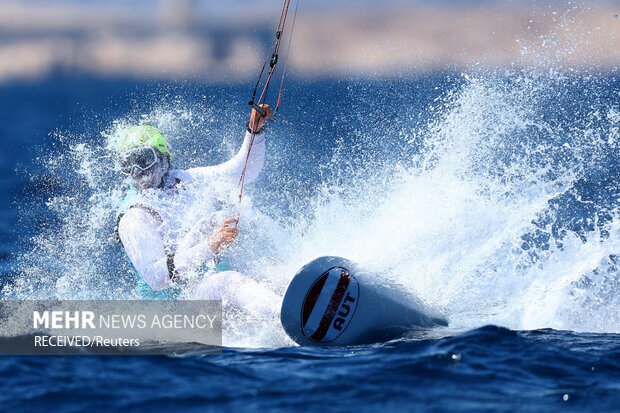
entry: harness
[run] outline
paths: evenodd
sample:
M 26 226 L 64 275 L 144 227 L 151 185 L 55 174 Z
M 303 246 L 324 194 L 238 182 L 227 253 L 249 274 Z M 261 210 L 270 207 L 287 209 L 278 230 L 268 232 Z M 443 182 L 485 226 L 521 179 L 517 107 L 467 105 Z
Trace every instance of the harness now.
M 137 278 L 136 290 L 141 298 L 145 299 L 162 300 L 169 300 L 176 299 L 180 293 L 180 289 L 176 286 L 171 287 L 163 290 L 154 290 L 145 282 L 129 258 L 126 252 L 123 248 L 127 262 Z M 119 227 L 120 221 L 126 212 L 130 209 L 135 208 L 139 208 L 147 212 L 158 222 L 162 225 L 163 221 L 161 216 L 156 210 L 149 206 L 138 202 L 138 193 L 135 188 L 131 188 L 127 193 L 117 213 L 115 232 L 116 240 L 123 246 L 119 231 Z M 173 260 L 174 255 L 166 250 L 168 258 L 168 269 L 172 280 L 175 275 L 174 271 L 171 272 L 171 268 L 170 264 Z
M 122 241 L 119 232 L 119 227 L 120 221 L 126 212 L 133 208 L 139 208 L 145 211 L 155 219 L 160 225 L 164 223 L 160 214 L 151 206 L 139 202 L 139 197 L 138 192 L 135 188 L 131 188 L 127 193 L 122 201 L 117 213 L 115 231 L 116 240 L 122 245 Z M 180 286 L 176 284 L 169 288 L 161 290 L 154 290 L 145 282 L 129 258 L 126 252 L 123 248 L 127 262 L 136 275 L 137 279 L 136 289 L 140 297 L 144 299 L 165 300 L 172 300 L 178 298 L 181 291 Z M 206 264 L 200 269 L 199 273 L 228 271 L 232 269 L 228 262 L 225 258 L 220 258 L 218 262 L 214 262 L 210 265 Z M 172 281 L 177 281 L 177 274 L 174 265 L 174 251 L 166 250 L 168 269 L 169 274 Z M 174 186 L 181 182 L 177 177 Z

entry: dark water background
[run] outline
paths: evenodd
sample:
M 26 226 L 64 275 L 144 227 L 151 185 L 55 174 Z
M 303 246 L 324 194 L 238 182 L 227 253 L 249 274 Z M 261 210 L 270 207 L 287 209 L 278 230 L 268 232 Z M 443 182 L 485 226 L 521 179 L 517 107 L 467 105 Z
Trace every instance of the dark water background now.
M 225 348 L 222 356 L 144 357 L 73 356 L 69 357 L 0 357 L 0 403 L 3 411 L 27 411 L 50 408 L 60 411 L 146 410 L 201 411 L 214 409 L 247 410 L 371 411 L 385 410 L 494 411 L 618 411 L 620 404 L 620 335 L 608 333 L 593 334 L 551 330 L 517 331 L 491 326 L 441 336 L 430 334 L 382 344 L 347 348 L 319 349 L 294 347 L 261 349 Z M 40 162 L 64 148 L 52 134 L 58 130 L 94 145 L 102 139 L 99 133 L 114 120 L 170 100 L 197 101 L 214 111 L 213 130 L 243 129 L 247 112 L 247 85 L 206 86 L 189 82 L 149 83 L 128 80 L 57 76 L 43 80 L 0 85 L 0 282 L 7 283 L 19 276 L 18 256 L 32 246 L 29 240 L 40 228 L 53 226 L 57 219 L 47 208 L 44 200 L 65 190 L 62 180 L 46 172 Z M 290 81 L 278 124 L 281 150 L 299 155 L 289 185 L 296 190 L 306 184 L 310 193 L 318 178 L 329 180 L 333 170 L 321 167 L 329 163 L 338 140 L 363 133 L 372 135 L 405 117 L 412 125 L 434 116 L 425 109 L 445 90 L 458 87 L 464 80 L 457 74 L 444 73 L 382 82 L 359 80 Z M 613 220 L 610 211 L 617 207 L 618 155 L 610 151 L 564 199 L 558 199 L 554 226 L 579 233 Z M 564 109 L 573 105 L 572 115 L 549 112 L 545 117 L 551 123 L 586 112 L 579 94 L 587 94 L 593 84 L 579 84 L 564 93 Z M 387 163 L 407 160 L 396 142 L 376 139 L 351 159 L 363 165 L 363 152 L 391 154 Z M 619 83 L 613 74 L 598 84 L 601 105 L 617 103 Z M 276 165 L 265 172 L 259 186 L 294 166 Z M 200 130 L 188 130 L 188 141 L 200 143 Z M 533 235 L 523 239 L 539 246 L 549 241 Z M 274 206 L 286 211 L 291 200 L 279 199 Z M 601 219 L 596 225 L 587 220 L 594 208 Z M 307 139 L 286 141 L 283 136 L 303 136 Z M 226 156 L 216 151 L 214 159 Z
M 617 411 L 620 386 L 620 336 L 611 334 L 586 334 L 549 330 L 519 332 L 488 326 L 459 335 L 440 339 L 427 338 L 405 339 L 378 345 L 327 349 L 293 347 L 277 349 L 226 349 L 220 356 L 68 356 L 2 357 L 0 361 L 1 383 L 0 401 L 5 411 L 29 411 L 52 408 L 58 411 L 150 411 L 154 410 L 191 411 L 231 410 L 236 411 L 376 411 L 381 409 L 391 411 L 595 411 L 606 412 Z

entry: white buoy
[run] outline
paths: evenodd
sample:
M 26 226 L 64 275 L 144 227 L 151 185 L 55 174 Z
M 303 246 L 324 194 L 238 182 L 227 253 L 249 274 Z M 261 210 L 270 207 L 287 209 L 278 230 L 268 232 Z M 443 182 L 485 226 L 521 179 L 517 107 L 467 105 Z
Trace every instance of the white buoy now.
M 301 345 L 349 345 L 382 342 L 397 338 L 413 329 L 425 329 L 437 326 L 447 326 L 447 321 L 429 310 L 413 295 L 401 289 L 380 284 L 381 277 L 367 273 L 353 262 L 340 257 L 324 256 L 311 261 L 300 269 L 290 282 L 283 300 L 281 312 L 281 321 L 285 331 L 294 341 Z

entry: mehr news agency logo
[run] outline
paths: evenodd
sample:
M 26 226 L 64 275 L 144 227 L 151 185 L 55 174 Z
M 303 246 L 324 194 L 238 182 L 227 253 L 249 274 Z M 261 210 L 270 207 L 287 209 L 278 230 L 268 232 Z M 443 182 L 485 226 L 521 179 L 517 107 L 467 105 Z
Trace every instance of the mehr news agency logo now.
M 147 329 L 213 329 L 217 316 L 208 314 L 189 315 L 183 314 L 148 315 L 144 314 L 100 314 L 97 318 L 94 311 L 33 311 L 33 329 L 68 329 L 91 330 L 104 329 L 108 330 Z M 140 346 L 139 338 L 105 338 L 99 335 L 94 337 L 86 336 L 58 335 L 35 335 L 35 346 L 54 346 L 58 347 L 69 346 Z

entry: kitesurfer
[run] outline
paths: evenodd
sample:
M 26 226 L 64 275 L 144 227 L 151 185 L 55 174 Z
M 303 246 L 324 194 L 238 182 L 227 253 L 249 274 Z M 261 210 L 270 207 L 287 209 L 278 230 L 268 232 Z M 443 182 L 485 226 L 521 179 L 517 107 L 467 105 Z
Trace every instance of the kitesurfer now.
M 262 104 L 264 115 L 252 108 L 243 145 L 236 155 L 222 164 L 181 170 L 171 169 L 172 153 L 169 143 L 160 129 L 147 125 L 134 126 L 126 131 L 118 143 L 118 162 L 121 172 L 128 176 L 132 187 L 123 201 L 117 216 L 116 234 L 138 276 L 137 290 L 141 297 L 149 299 L 175 299 L 183 291 L 188 279 L 198 272 L 208 271 L 187 295 L 195 299 L 221 299 L 235 306 L 263 315 L 277 312 L 278 296 L 255 281 L 233 270 L 219 261 L 223 251 L 234 242 L 238 234 L 237 223 L 238 217 L 221 217 L 226 211 L 216 202 L 204 206 L 205 194 L 214 193 L 216 185 L 234 189 L 243 173 L 246 184 L 256 179 L 263 166 L 265 155 L 265 143 L 264 132 L 265 122 L 271 115 L 270 106 Z M 202 212 L 197 219 L 196 208 Z

